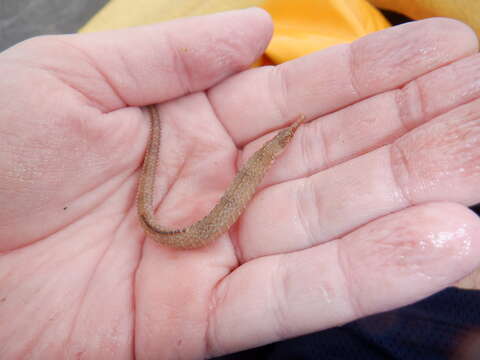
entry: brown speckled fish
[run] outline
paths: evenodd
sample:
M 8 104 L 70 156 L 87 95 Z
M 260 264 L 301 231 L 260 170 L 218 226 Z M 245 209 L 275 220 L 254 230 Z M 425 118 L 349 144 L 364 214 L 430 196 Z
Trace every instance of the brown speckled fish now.
M 253 196 L 258 186 L 275 159 L 279 156 L 291 140 L 297 129 L 304 120 L 304 116 L 300 115 L 292 125 L 282 130 L 272 139 L 266 142 L 258 151 L 253 154 L 238 172 L 230 185 L 214 208 L 204 218 L 185 228 L 172 230 L 165 229 L 155 221 L 153 213 L 153 199 L 155 179 L 158 158 L 161 129 L 159 115 L 155 106 L 148 106 L 151 123 L 151 131 L 138 188 L 137 203 L 140 221 L 146 233 L 159 243 L 175 248 L 190 249 L 206 246 L 215 240 L 235 223 Z

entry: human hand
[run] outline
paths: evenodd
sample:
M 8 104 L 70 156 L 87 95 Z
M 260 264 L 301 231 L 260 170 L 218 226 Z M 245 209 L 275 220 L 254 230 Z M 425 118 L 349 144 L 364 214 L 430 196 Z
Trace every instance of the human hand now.
M 464 206 L 479 202 L 480 166 L 480 58 L 474 33 L 453 20 L 429 20 L 396 27 L 366 37 L 350 45 L 337 46 L 279 66 L 244 70 L 264 49 L 272 32 L 269 18 L 260 10 L 245 10 L 113 32 L 31 39 L 0 54 L 1 91 L 0 224 L 0 353 L 2 358 L 200 358 L 218 355 L 323 329 L 414 302 L 457 281 L 479 265 L 480 220 Z M 140 106 L 157 102 L 163 126 L 157 182 L 157 219 L 166 226 L 188 225 L 209 211 L 218 199 L 239 167 L 277 129 L 286 125 L 300 112 L 308 119 L 272 169 L 239 222 L 210 247 L 185 252 L 160 246 L 145 238 L 136 216 L 135 192 L 150 126 Z

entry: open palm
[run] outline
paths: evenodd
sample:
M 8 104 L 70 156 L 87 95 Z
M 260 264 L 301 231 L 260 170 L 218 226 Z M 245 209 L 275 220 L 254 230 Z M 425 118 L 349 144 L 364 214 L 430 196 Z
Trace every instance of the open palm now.
M 439 19 L 403 25 L 275 67 L 245 69 L 263 51 L 271 35 L 271 23 L 265 12 L 251 9 L 107 33 L 36 38 L 18 45 L 0 54 L 0 252 L 0 358 L 203 358 L 327 328 L 416 301 L 459 280 L 479 264 L 480 221 L 465 207 L 480 201 L 480 86 L 480 59 L 474 34 L 461 23 Z M 172 228 L 190 224 L 209 212 L 244 161 L 280 128 L 301 112 L 308 120 L 266 177 L 260 189 L 237 224 L 210 247 L 189 251 L 172 250 L 146 239 L 136 217 L 135 194 L 150 124 L 141 106 L 157 103 L 163 127 L 156 191 L 157 217 L 162 224 Z

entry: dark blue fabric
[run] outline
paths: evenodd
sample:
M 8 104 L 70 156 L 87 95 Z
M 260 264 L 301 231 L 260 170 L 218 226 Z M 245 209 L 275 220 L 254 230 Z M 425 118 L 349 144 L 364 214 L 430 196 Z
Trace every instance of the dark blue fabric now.
M 433 360 L 441 360 L 480 359 L 480 291 L 449 288 L 413 305 L 385 313 L 376 315 L 336 328 L 264 346 L 259 348 L 217 358 L 223 360 L 263 359 L 267 360 L 356 359 L 382 360 L 391 359 L 408 360 L 412 359 Z

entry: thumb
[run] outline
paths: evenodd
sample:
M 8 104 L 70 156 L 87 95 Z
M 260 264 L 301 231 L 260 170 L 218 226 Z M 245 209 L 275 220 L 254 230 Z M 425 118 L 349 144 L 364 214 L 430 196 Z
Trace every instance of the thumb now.
M 133 28 L 94 33 L 90 33 L 50 37 L 50 43 L 43 36 L 42 41 L 30 42 L 30 46 L 37 44 L 37 61 L 43 61 L 48 68 L 53 68 L 69 85 L 87 98 L 90 106 L 94 102 L 104 113 L 126 106 L 139 106 L 166 101 L 189 93 L 203 90 L 210 87 L 231 74 L 247 68 L 263 51 L 269 42 L 272 32 L 272 24 L 268 13 L 258 7 L 203 16 L 179 19 L 167 22 Z M 64 61 L 67 56 L 71 57 L 70 61 Z M 57 58 L 64 60 L 58 65 Z M 74 76 L 81 71 L 82 77 Z

